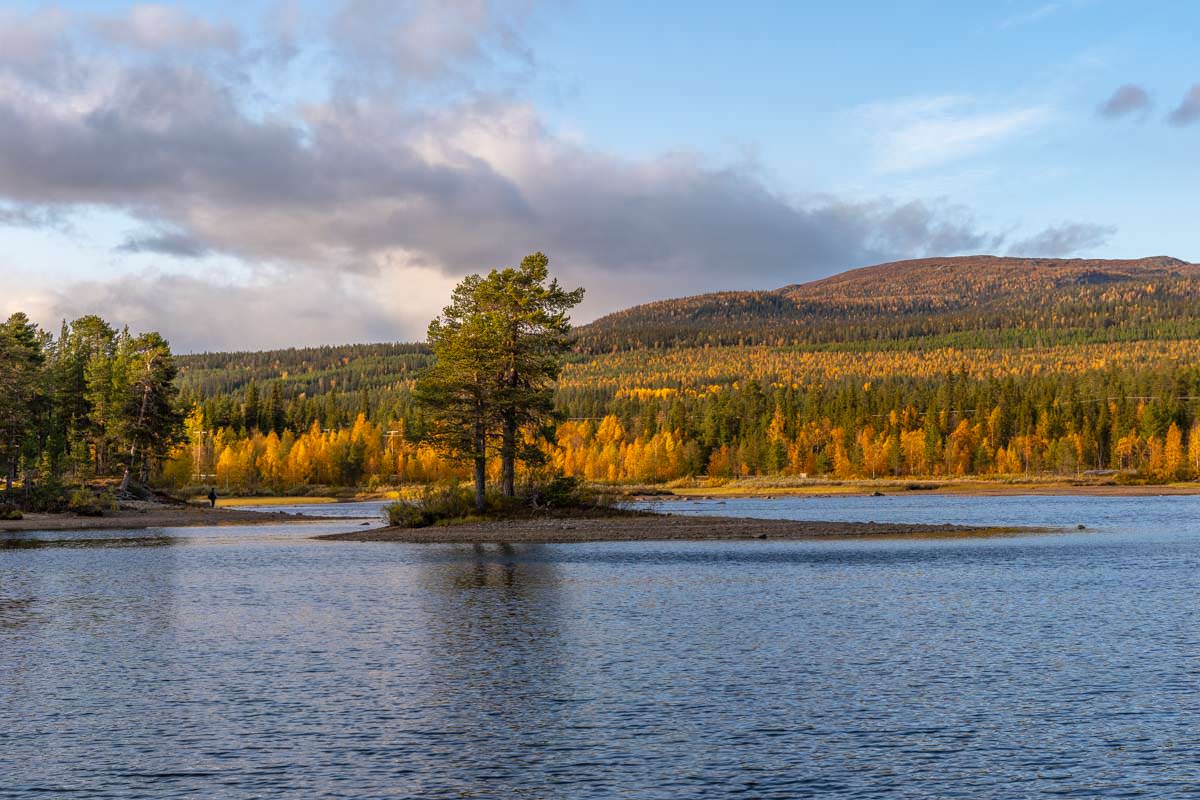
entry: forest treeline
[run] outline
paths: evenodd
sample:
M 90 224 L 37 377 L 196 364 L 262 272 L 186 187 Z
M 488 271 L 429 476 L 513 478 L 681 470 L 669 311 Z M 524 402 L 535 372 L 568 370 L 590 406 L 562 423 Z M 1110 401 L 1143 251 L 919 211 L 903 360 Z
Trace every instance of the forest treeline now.
M 0 458 L 7 501 L 14 499 L 14 483 L 21 482 L 19 500 L 24 506 L 55 505 L 61 498 L 62 484 L 121 475 L 126 488 L 133 479 L 144 483 L 174 451 L 182 433 L 175 364 L 168 344 L 157 332 L 135 335 L 124 329 L 118 330 L 97 316 L 86 316 L 63 326 L 57 336 L 39 328 L 20 312 L 0 324 Z
M 714 295 L 640 307 L 579 329 L 554 393 L 555 420 L 541 469 L 606 482 L 659 482 L 690 477 L 796 476 L 875 477 L 1066 475 L 1095 470 L 1122 470 L 1151 480 L 1200 479 L 1200 274 L 1195 266 L 1164 257 L 1133 262 L 992 259 L 980 257 L 886 264 L 775 292 Z M 373 487 L 468 476 L 432 446 L 430 412 L 414 400 L 414 387 L 433 357 L 426 345 L 381 344 L 167 357 L 158 378 L 179 372 L 158 394 L 173 412 L 149 439 L 134 424 L 138 354 L 166 343 L 114 330 L 95 317 L 71 323 L 55 338 L 14 317 L 5 328 L 12 353 L 1 375 L 5 391 L 30 402 L 5 403 L 2 462 L 10 473 L 87 476 L 153 468 L 179 489 L 215 484 L 225 491 L 302 491 L 315 485 Z M 763 336 L 737 333 L 748 319 Z M 19 421 L 9 412 L 14 406 L 31 410 Z M 487 468 L 495 480 L 501 470 L 494 458 Z
M 1034 349 L 865 353 L 775 348 L 692 348 L 653 353 L 621 353 L 575 361 L 565 366 L 555 397 L 559 421 L 547 452 L 549 468 L 600 482 L 658 482 L 697 476 L 724 478 L 763 475 L 855 477 L 1073 474 L 1093 470 L 1128 470 L 1156 480 L 1200 478 L 1200 342 L 1193 340 Z M 435 480 L 464 474 L 425 443 L 423 418 L 411 398 L 411 379 L 398 374 L 386 381 L 386 359 L 334 361 L 349 372 L 323 392 L 289 396 L 261 373 L 239 390 L 202 399 L 188 422 L 189 441 L 169 467 L 173 481 L 184 482 L 188 475 L 211 475 L 223 489 L 284 491 L 311 484 L 374 486 Z M 296 366 L 279 365 L 296 380 Z M 313 369 L 324 372 L 330 364 L 313 363 Z M 189 385 L 186 365 L 180 383 Z

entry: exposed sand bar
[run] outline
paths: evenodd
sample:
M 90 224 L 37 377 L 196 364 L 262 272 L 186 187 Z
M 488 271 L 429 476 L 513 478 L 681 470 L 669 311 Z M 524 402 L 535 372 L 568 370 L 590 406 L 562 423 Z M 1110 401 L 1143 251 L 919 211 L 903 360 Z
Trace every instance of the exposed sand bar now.
M 320 517 L 280 512 L 263 512 L 218 508 L 174 507 L 166 506 L 147 510 L 124 510 L 106 513 L 101 517 L 86 517 L 69 514 L 26 514 L 22 520 L 0 520 L 0 531 L 57 531 L 133 529 L 274 524 L 293 522 L 336 522 L 344 520 L 362 522 L 361 518 Z
M 325 540 L 376 542 L 490 544 L 605 542 L 609 541 L 798 540 L 847 537 L 921 537 L 980 536 L 1042 532 L 1046 529 L 884 523 L 777 520 L 700 516 L 643 515 L 576 518 L 491 521 L 414 529 L 391 527 L 314 537 Z

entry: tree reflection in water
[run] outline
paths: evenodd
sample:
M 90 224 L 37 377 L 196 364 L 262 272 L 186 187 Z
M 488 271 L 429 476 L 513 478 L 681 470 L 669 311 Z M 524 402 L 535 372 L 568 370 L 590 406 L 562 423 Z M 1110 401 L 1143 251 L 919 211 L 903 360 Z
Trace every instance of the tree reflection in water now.
M 487 771 L 478 770 L 482 750 L 464 746 L 464 740 L 486 748 L 488 758 L 505 774 L 536 765 L 543 771 L 557 735 L 572 725 L 573 707 L 584 700 L 579 687 L 570 685 L 562 577 L 542 545 L 484 547 L 478 545 L 432 551 L 420 570 L 419 585 L 428 637 L 426 655 L 427 720 L 438 720 L 442 729 L 429 732 L 453 740 L 439 756 L 444 759 L 442 775 L 458 774 L 459 780 L 481 781 L 476 790 L 486 791 Z

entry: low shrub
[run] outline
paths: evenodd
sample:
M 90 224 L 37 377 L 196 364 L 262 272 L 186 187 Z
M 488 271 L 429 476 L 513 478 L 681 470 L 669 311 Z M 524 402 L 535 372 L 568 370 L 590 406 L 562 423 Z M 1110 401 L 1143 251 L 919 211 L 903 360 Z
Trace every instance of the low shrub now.
M 523 502 L 534 511 L 553 511 L 582 512 L 611 511 L 619 508 L 620 493 L 616 488 L 589 484 L 575 477 L 567 476 L 557 476 L 541 484 L 531 487 Z
M 115 511 L 118 506 L 116 498 L 112 492 L 107 490 L 97 493 L 85 487 L 81 487 L 70 492 L 67 502 L 67 509 L 80 516 L 88 516 L 95 517 L 102 516 L 105 511 Z
M 66 489 L 61 483 L 53 480 L 31 486 L 25 493 L 22 505 L 26 511 L 38 513 L 65 513 L 68 509 L 68 498 Z
M 408 528 L 427 527 L 443 520 L 464 518 L 477 512 L 474 503 L 473 493 L 456 481 L 445 484 L 430 485 L 423 488 L 419 497 L 413 501 L 398 501 L 385 506 L 384 511 L 390 525 Z
M 430 524 L 424 512 L 413 503 L 402 501 L 396 501 L 385 506 L 383 510 L 389 525 L 394 527 L 413 528 L 425 527 Z
M 418 528 L 441 524 L 469 522 L 492 518 L 524 518 L 543 515 L 569 515 L 579 512 L 589 513 L 618 508 L 613 497 L 600 492 L 574 477 L 558 476 L 528 488 L 522 496 L 511 498 L 489 493 L 482 514 L 476 509 L 472 487 L 455 482 L 426 486 L 415 499 L 397 501 L 384 506 L 384 514 L 389 524 L 397 527 Z
M 586 504 L 588 499 L 585 495 L 584 485 L 578 478 L 569 476 L 558 476 L 531 491 L 529 498 L 532 506 L 536 507 L 540 505 L 550 508 L 562 508 L 575 507 Z
M 17 507 L 9 503 L 0 503 L 0 521 L 13 521 L 23 519 L 23 514 Z
M 416 505 L 435 520 L 440 519 L 462 517 L 476 513 L 473 490 L 456 480 L 443 484 L 436 484 L 424 487 Z

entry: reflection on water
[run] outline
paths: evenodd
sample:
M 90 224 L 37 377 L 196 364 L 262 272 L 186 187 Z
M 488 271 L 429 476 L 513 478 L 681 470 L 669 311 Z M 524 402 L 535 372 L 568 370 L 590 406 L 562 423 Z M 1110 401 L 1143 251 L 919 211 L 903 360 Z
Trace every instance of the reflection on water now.
M 424 683 L 416 699 L 421 707 L 438 709 L 438 728 L 423 732 L 441 744 L 430 745 L 415 737 L 408 752 L 426 751 L 430 769 L 415 773 L 405 787 L 416 796 L 487 796 L 498 785 L 518 785 L 522 775 L 546 765 L 556 733 L 570 724 L 570 703 L 564 696 L 565 662 L 560 585 L 557 566 L 537 557 L 540 547 L 461 546 L 433 552 L 419 562 L 415 578 L 416 597 L 424 630 L 422 646 Z
M 33 614 L 34 599 L 30 597 L 9 596 L 0 598 L 0 627 L 15 627 L 33 622 L 38 621 Z
M 333 543 L 306 539 L 337 525 L 20 535 L 38 543 L 0 548 L 0 798 L 343 797 L 876 797 L 1177 796 L 1194 788 L 1200 759 L 1200 631 L 1195 612 L 1200 559 L 1200 499 L 925 498 L 864 504 L 728 503 L 721 512 L 961 522 L 1088 523 L 1088 532 L 991 539 L 805 542 L 667 542 L 499 547 Z M 170 540 L 172 546 L 97 546 L 92 540 Z

